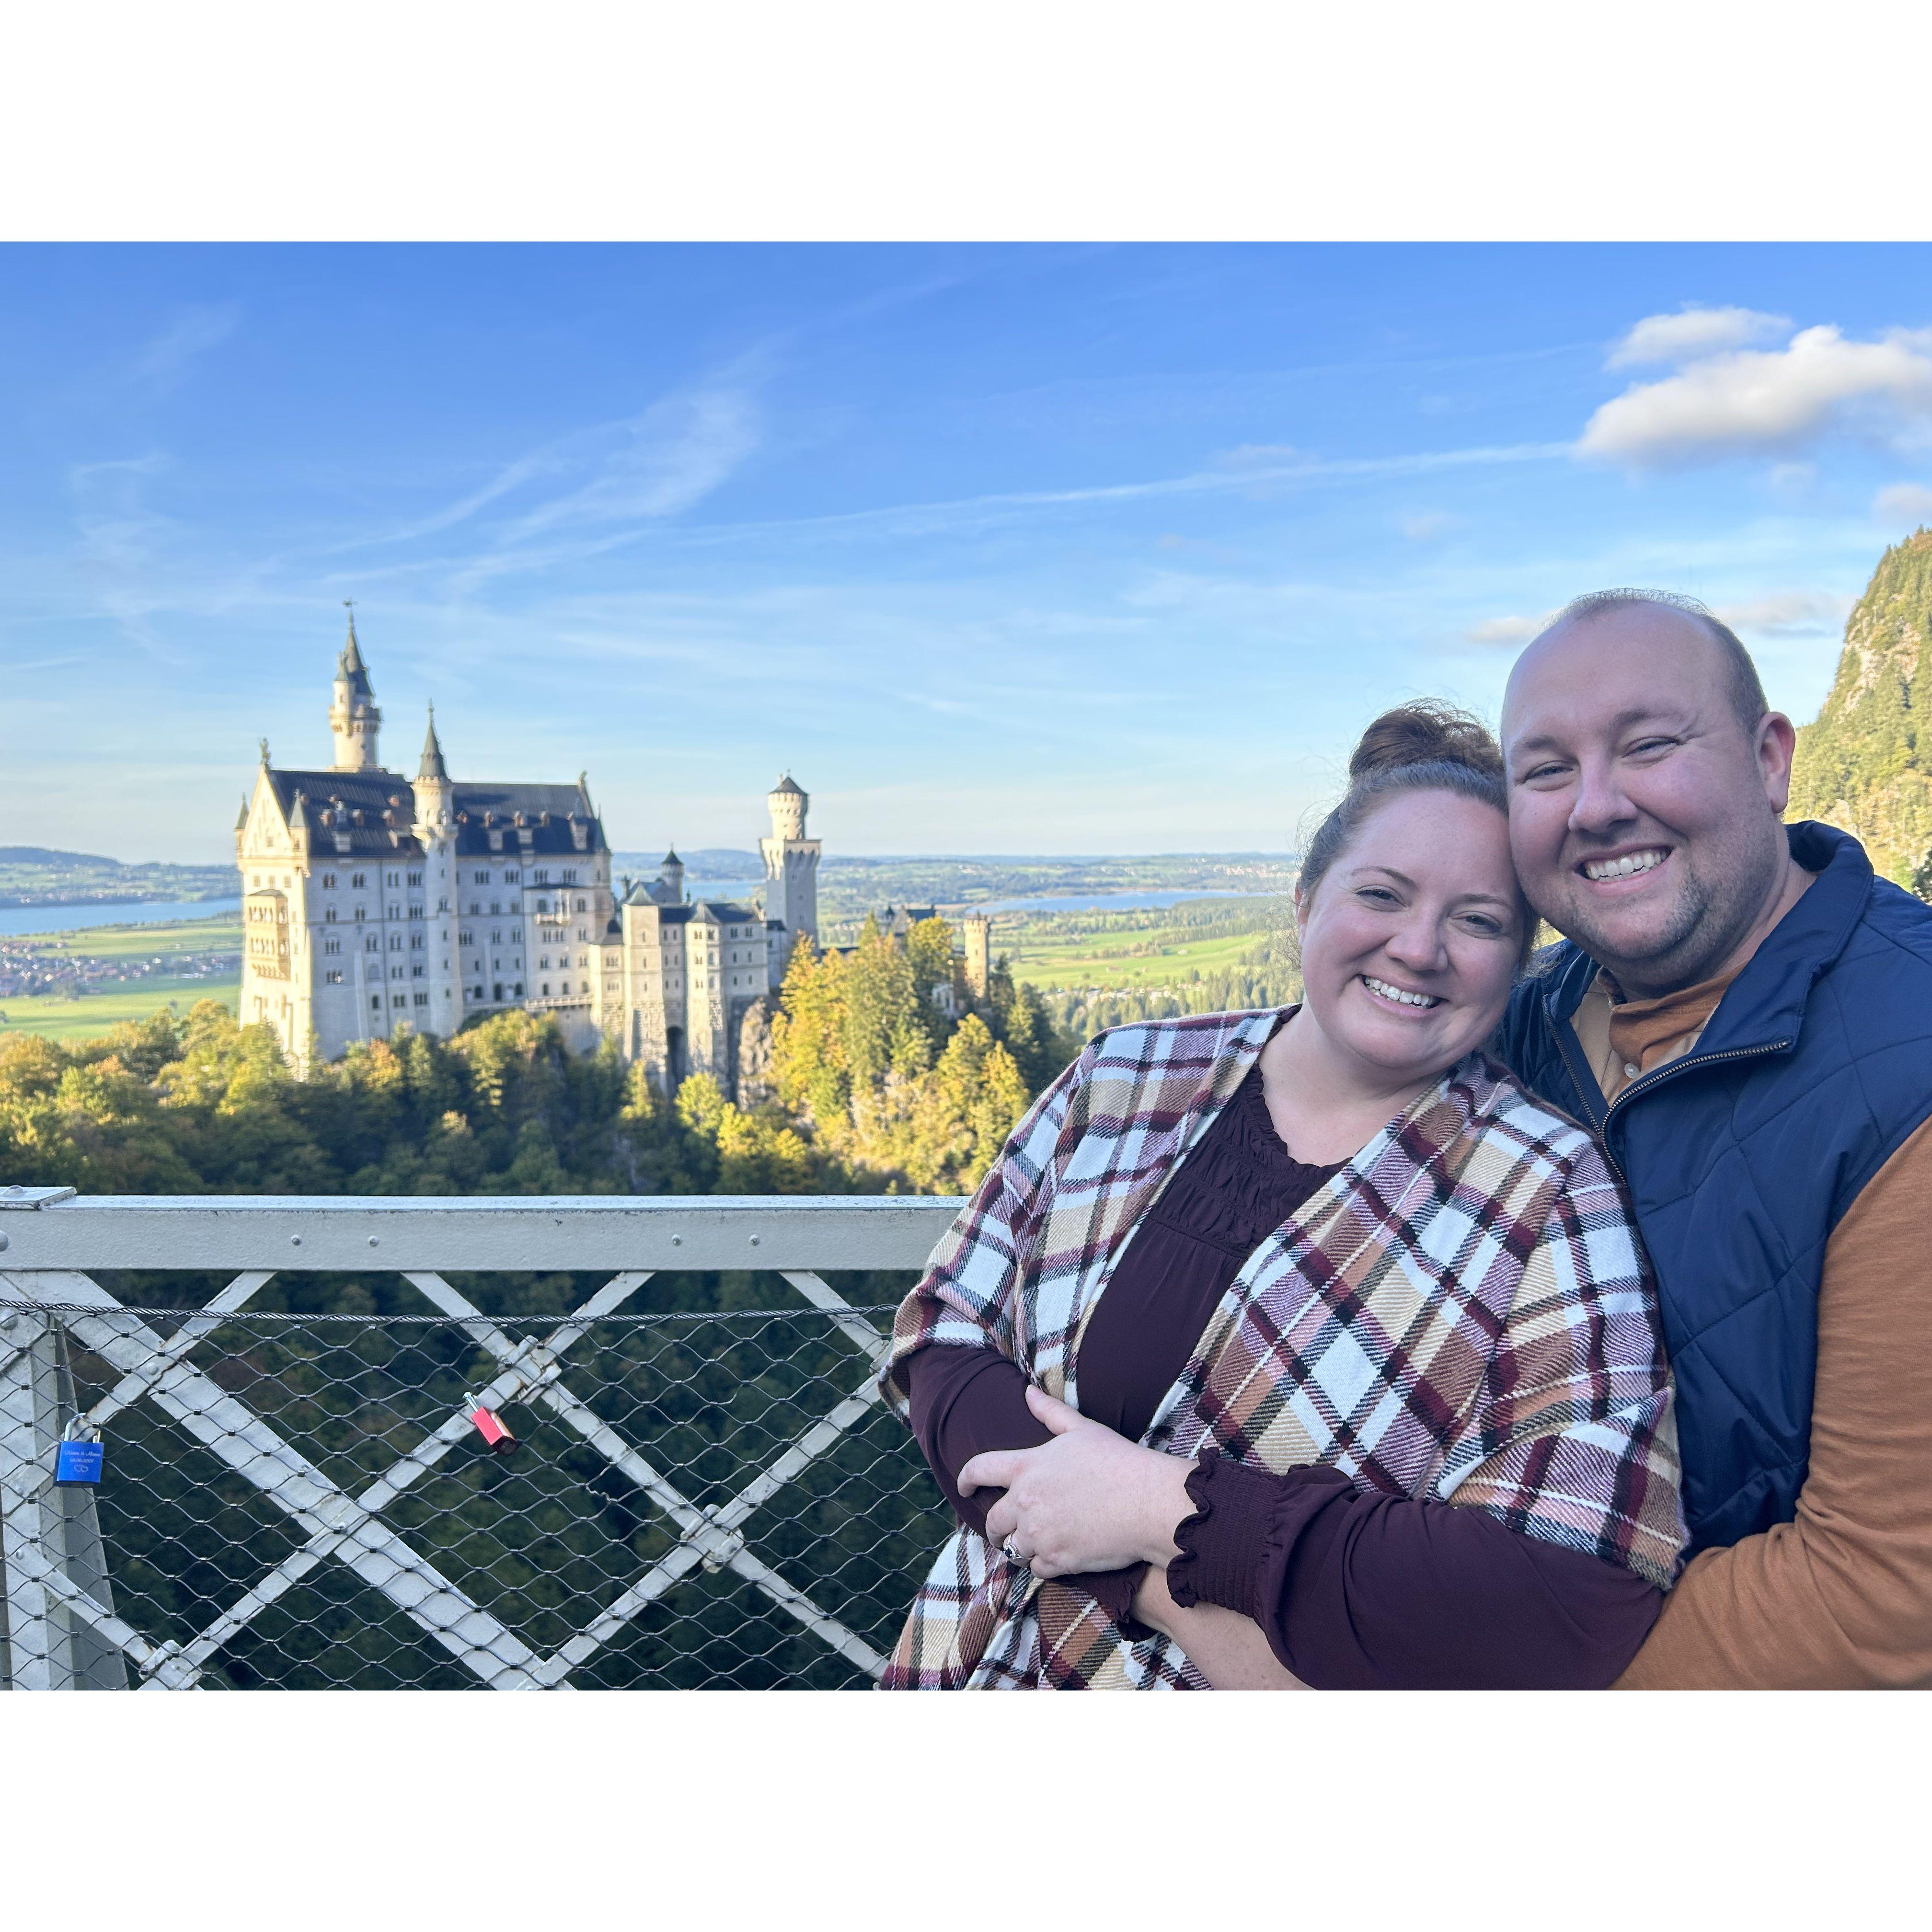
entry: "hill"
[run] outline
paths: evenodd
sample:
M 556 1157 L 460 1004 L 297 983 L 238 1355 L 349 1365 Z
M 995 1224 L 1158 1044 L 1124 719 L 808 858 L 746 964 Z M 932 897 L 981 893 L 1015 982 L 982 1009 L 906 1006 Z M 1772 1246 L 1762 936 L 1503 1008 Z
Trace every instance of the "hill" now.
M 1886 552 L 1847 621 L 1844 644 L 1833 687 L 1816 720 L 1799 730 L 1788 818 L 1821 819 L 1850 831 L 1865 844 L 1877 872 L 1924 893 L 1932 886 L 1932 532 L 1923 528 Z
M 238 889 L 233 866 L 200 866 L 158 863 L 127 865 L 110 857 L 30 846 L 0 846 L 0 906 L 11 907 L 135 902 L 181 902 L 233 897 Z

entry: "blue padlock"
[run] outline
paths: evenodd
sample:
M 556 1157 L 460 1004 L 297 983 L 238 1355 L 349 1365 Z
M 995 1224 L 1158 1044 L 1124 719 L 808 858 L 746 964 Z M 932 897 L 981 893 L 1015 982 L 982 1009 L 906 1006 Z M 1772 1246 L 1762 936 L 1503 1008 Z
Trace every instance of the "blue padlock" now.
M 80 1439 L 72 1433 L 74 1426 L 70 1424 L 68 1430 L 58 1445 L 55 1478 L 56 1486 L 98 1485 L 101 1481 L 105 1448 L 97 1432 L 92 1433 L 92 1439 Z

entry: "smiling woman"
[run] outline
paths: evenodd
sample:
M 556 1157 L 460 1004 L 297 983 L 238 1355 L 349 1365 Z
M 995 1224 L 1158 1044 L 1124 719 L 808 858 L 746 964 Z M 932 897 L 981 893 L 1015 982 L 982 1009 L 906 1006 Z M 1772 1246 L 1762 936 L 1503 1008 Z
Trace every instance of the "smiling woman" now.
M 1306 995 L 1298 1008 L 1126 1026 L 1099 1036 L 1024 1120 L 901 1310 L 882 1388 L 914 1429 L 962 1523 L 922 1588 L 884 1681 L 890 1688 L 1160 1688 L 1604 1685 L 1618 1674 L 1655 1619 L 1683 1541 L 1670 1394 L 1652 1284 L 1619 1186 L 1588 1135 L 1538 1104 L 1480 1049 L 1500 1019 L 1532 926 L 1510 866 L 1500 752 L 1477 722 L 1440 706 L 1409 706 L 1376 721 L 1352 760 L 1350 790 L 1315 836 L 1298 891 Z

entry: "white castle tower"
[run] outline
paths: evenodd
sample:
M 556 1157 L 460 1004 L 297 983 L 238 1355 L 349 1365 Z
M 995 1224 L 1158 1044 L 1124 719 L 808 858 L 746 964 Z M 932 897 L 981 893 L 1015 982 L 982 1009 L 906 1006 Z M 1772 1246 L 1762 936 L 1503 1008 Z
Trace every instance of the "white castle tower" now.
M 760 842 L 766 874 L 766 916 L 784 928 L 778 940 L 779 972 L 801 934 L 817 940 L 816 874 L 821 851 L 820 842 L 806 837 L 806 817 L 809 796 L 786 773 L 768 795 L 772 834 Z
M 346 772 L 378 770 L 377 739 L 381 719 L 357 640 L 351 609 L 346 644 L 339 657 L 329 716 L 335 755 L 332 769 Z

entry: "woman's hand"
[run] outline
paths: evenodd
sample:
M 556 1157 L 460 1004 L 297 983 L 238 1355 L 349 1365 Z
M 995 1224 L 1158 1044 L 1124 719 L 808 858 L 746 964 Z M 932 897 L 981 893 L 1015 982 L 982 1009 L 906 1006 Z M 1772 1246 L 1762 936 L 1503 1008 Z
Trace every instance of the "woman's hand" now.
M 958 1472 L 958 1487 L 965 1496 L 982 1486 L 1006 1490 L 987 1516 L 986 1538 L 994 1544 L 1007 1544 L 1041 1578 L 1123 1568 L 1142 1561 L 1163 1565 L 1178 1552 L 1172 1532 L 1192 1508 L 1185 1487 L 1192 1462 L 1142 1448 L 1034 1388 L 1029 1387 L 1025 1396 L 1031 1412 L 1054 1435 L 1053 1441 L 1032 1449 L 984 1452 L 971 1458 Z

